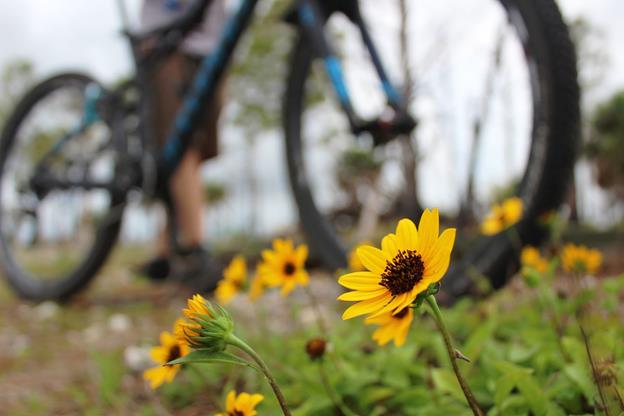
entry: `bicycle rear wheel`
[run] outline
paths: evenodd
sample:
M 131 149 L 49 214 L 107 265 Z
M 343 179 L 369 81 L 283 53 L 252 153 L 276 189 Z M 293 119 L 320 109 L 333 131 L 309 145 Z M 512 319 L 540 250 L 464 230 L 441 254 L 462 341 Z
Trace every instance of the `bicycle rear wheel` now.
M 63 300 L 80 290 L 92 279 L 106 259 L 119 232 L 125 197 L 125 193 L 114 191 L 116 158 L 111 121 L 99 117 L 81 127 L 86 118 L 101 113 L 101 109 L 85 109 L 85 105 L 95 105 L 96 100 L 87 103 L 86 90 L 103 91 L 96 81 L 85 75 L 67 72 L 45 80 L 29 91 L 18 104 L 6 123 L 0 141 L 0 265 L 10 285 L 21 297 L 33 300 Z
M 284 124 L 289 175 L 304 231 L 311 247 L 332 268 L 346 267 L 346 250 L 365 240 L 376 242 L 403 217 L 418 218 L 422 208 L 440 208 L 443 225 L 459 228 L 452 269 L 445 279 L 445 290 L 453 297 L 471 290 L 473 276 L 486 275 L 495 287 L 503 285 L 515 266 L 513 261 L 521 244 L 538 243 L 545 233 L 538 225 L 540 215 L 559 208 L 571 177 L 579 136 L 579 93 L 574 50 L 557 6 L 552 0 L 474 0 L 458 3 L 450 0 L 424 4 L 399 0 L 386 3 L 381 11 L 375 1 L 359 1 L 390 76 L 401 84 L 411 113 L 420 123 L 413 135 L 375 146 L 370 138 L 351 136 L 347 123 L 334 102 L 318 93 L 329 86 L 321 69 L 316 66 L 309 41 L 302 35 L 294 48 L 284 105 Z M 331 17 L 328 32 L 338 31 L 345 47 L 340 53 L 355 109 L 364 118 L 381 112 L 386 104 L 365 52 L 354 48 L 359 42 L 358 34 L 346 29 L 345 17 Z M 513 230 L 486 236 L 479 229 L 491 205 L 511 196 L 521 198 L 524 214 Z M 424 40 L 434 39 L 428 49 Z

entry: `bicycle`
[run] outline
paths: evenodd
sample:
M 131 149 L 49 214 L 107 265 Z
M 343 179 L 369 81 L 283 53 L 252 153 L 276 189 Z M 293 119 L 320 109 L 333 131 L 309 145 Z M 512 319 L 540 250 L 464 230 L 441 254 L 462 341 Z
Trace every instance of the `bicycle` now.
M 187 147 L 203 103 L 212 95 L 259 0 L 244 0 L 228 22 L 215 52 L 204 58 L 162 150 L 155 149 L 149 133 L 146 79 L 150 71 L 166 56 L 173 52 L 184 38 L 201 20 L 210 0 L 196 0 L 184 15 L 164 27 L 142 34 L 124 31 L 135 55 L 136 75 L 110 91 L 86 75 L 75 73 L 60 74 L 38 84 L 20 101 L 3 129 L 0 145 L 0 250 L 2 268 L 11 286 L 22 297 L 35 300 L 67 298 L 84 287 L 97 273 L 116 242 L 128 194 L 137 190 L 151 197 L 165 198 L 167 181 Z M 400 50 L 396 52 L 383 36 L 381 52 L 363 16 L 359 0 L 297 0 L 284 18 L 297 30 L 284 94 L 283 117 L 287 163 L 291 186 L 307 242 L 330 268 L 346 266 L 346 242 L 356 243 L 386 227 L 398 216 L 416 217 L 427 201 L 414 189 L 418 179 L 413 165 L 420 160 L 413 148 L 418 122 L 411 99 L 416 92 L 409 72 L 406 1 L 399 0 Z M 505 193 L 521 196 L 524 204 L 523 218 L 513 230 L 522 243 L 535 243 L 545 236 L 537 218 L 557 208 L 563 200 L 576 155 L 579 131 L 579 97 L 574 50 L 566 27 L 554 0 L 489 0 L 507 27 L 499 43 L 513 42 L 521 58 L 514 61 L 528 80 L 523 89 L 531 108 L 524 141 L 527 152 L 523 165 L 503 177 L 515 181 Z M 474 286 L 470 276 L 487 275 L 496 288 L 505 282 L 516 253 L 510 232 L 484 237 L 475 232 L 478 217 L 492 199 L 481 187 L 492 188 L 492 182 L 473 180 L 470 199 L 462 194 L 442 212 L 445 224 L 459 224 L 465 232 L 458 239 L 455 265 L 445 279 L 445 289 L 451 297 L 464 294 Z M 327 21 L 337 13 L 348 18 L 364 45 L 370 65 L 381 87 L 377 91 L 382 103 L 369 117 L 361 116 L 371 108 L 362 110 L 345 80 L 352 72 L 342 70 L 346 57 L 338 58 L 334 39 L 326 29 Z M 310 127 L 319 124 L 308 117 L 315 63 L 320 62 L 344 117 L 339 123 L 347 135 L 333 135 L 339 145 L 316 139 L 308 140 Z M 26 129 L 28 119 L 34 119 L 34 109 L 56 94 L 55 109 L 66 99 L 62 114 L 39 116 L 45 126 L 54 118 L 67 124 L 55 129 Z M 392 82 L 388 70 L 398 70 L 383 64 L 388 55 L 404 63 L 403 89 Z M 154 48 L 143 54 L 138 46 L 146 39 L 156 39 Z M 476 120 L 473 145 L 484 137 L 479 132 L 484 116 Z M 74 209 L 80 214 L 73 224 L 63 224 L 63 220 Z M 71 110 L 78 112 L 77 120 L 62 118 Z M 400 181 L 396 172 L 411 167 Z M 49 229 L 39 224 L 53 216 Z M 495 64 L 503 59 L 497 46 Z M 35 260 L 28 260 L 26 251 L 34 252 Z M 333 158 L 334 166 L 328 169 L 327 158 Z M 69 203 L 85 195 L 82 203 Z M 325 155 L 320 157 L 319 149 L 325 145 Z M 84 231 L 80 227 L 93 227 L 96 231 Z M 379 12 L 380 19 L 392 14 Z M 469 165 L 475 168 L 474 154 Z

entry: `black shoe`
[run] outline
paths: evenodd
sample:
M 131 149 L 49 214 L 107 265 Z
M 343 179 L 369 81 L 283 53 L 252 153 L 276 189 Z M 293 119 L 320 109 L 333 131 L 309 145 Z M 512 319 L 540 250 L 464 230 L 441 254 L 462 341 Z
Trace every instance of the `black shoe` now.
M 158 256 L 150 260 L 135 268 L 135 273 L 145 276 L 149 279 L 153 281 L 163 281 L 169 277 L 171 273 L 171 263 L 170 259 L 166 256 Z
M 196 246 L 182 251 L 176 258 L 172 265 L 172 276 L 182 284 L 196 292 L 208 294 L 214 291 L 222 277 L 224 267 L 201 246 Z

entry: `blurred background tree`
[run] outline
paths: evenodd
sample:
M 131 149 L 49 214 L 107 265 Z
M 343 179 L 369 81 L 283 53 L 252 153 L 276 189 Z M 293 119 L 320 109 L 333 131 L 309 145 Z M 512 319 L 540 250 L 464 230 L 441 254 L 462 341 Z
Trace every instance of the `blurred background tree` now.
M 598 106 L 591 121 L 591 131 L 590 140 L 585 149 L 585 153 L 593 162 L 598 184 L 611 192 L 620 200 L 624 200 L 624 91 L 620 91 Z
M 14 105 L 21 96 L 35 81 L 35 73 L 33 63 L 27 59 L 17 59 L 5 65 L 0 76 L 0 124 L 3 124 L 5 119 L 13 109 Z

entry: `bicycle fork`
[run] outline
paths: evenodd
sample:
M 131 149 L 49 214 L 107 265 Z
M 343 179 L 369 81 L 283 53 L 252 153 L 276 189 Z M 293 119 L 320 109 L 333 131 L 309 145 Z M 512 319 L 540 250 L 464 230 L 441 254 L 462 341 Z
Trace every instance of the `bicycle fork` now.
M 323 0 L 300 0 L 297 6 L 297 17 L 304 34 L 310 39 L 314 51 L 324 62 L 325 69 L 342 108 L 348 119 L 352 131 L 356 136 L 366 131 L 372 135 L 375 145 L 386 143 L 399 135 L 409 134 L 416 126 L 416 121 L 407 111 L 407 99 L 394 86 L 390 80 L 384 67 L 376 47 L 360 12 L 358 0 L 344 0 L 336 2 L 323 2 Z M 362 120 L 355 112 L 353 108 L 340 61 L 335 54 L 334 49 L 324 30 L 324 25 L 326 18 L 321 7 L 322 4 L 327 6 L 332 5 L 338 10 L 346 14 L 359 30 L 363 41 L 369 53 L 387 100 L 388 107 L 393 110 L 390 118 L 379 117 L 371 120 Z

